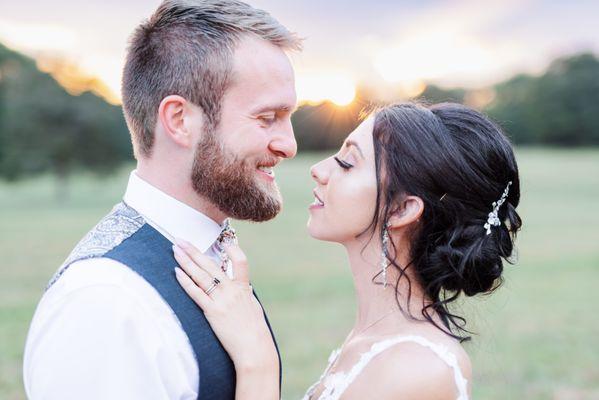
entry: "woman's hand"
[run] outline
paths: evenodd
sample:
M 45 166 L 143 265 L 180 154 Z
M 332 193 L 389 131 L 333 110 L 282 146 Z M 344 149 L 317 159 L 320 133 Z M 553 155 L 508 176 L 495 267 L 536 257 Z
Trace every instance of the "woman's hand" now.
M 214 261 L 187 242 L 178 239 L 173 248 L 175 258 L 183 270 L 176 268 L 176 277 L 183 288 L 202 310 L 215 333 L 233 361 L 238 374 L 269 376 L 274 370 L 278 389 L 279 360 L 272 337 L 265 320 L 263 309 L 253 294 L 249 281 L 249 270 L 246 256 L 238 245 L 228 245 L 226 251 L 234 267 L 235 277 L 231 280 Z

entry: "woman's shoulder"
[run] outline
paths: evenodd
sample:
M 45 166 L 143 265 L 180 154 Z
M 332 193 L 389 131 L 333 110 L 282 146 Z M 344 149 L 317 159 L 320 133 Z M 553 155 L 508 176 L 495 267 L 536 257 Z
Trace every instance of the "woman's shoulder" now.
M 422 332 L 413 336 L 420 337 L 425 341 L 431 344 L 435 348 L 434 352 L 440 358 L 444 358 L 445 363 L 451 362 L 452 359 L 455 359 L 460 372 L 469 382 L 472 375 L 472 367 L 470 357 L 462 345 L 457 339 L 453 338 L 436 328 L 431 326 L 429 331 Z
M 434 332 L 420 333 L 387 336 L 376 342 L 373 349 L 377 349 L 381 352 L 373 359 L 356 380 L 347 399 L 366 397 L 359 397 L 366 395 L 370 398 L 385 399 L 420 399 L 451 400 L 466 398 L 458 394 L 469 391 L 469 384 L 471 377 L 471 366 L 469 357 L 458 341 L 448 336 L 439 336 Z

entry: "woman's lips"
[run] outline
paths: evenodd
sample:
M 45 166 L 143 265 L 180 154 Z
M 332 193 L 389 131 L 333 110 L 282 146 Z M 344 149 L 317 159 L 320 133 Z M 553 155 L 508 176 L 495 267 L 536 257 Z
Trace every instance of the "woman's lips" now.
M 313 192 L 315 199 L 313 203 L 309 206 L 310 209 L 323 208 L 324 208 L 324 203 L 321 199 L 316 192 L 316 190 L 313 191 Z

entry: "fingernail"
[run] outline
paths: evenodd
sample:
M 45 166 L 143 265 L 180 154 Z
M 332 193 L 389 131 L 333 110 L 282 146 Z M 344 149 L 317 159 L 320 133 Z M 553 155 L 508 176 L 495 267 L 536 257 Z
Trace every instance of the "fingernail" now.
M 175 273 L 178 278 L 181 277 L 182 277 L 183 272 L 179 267 L 175 267 Z
M 176 238 L 175 241 L 176 245 L 177 245 L 183 249 L 185 249 L 189 247 L 189 243 L 186 241 L 180 238 Z
M 183 251 L 182 250 L 178 245 L 175 244 L 172 246 L 173 252 L 176 255 L 182 255 Z

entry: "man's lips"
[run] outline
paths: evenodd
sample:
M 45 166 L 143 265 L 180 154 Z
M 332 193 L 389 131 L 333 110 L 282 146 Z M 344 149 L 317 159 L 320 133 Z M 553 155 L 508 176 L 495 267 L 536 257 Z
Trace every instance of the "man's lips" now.
M 262 165 L 257 167 L 257 171 L 264 176 L 270 179 L 270 180 L 274 180 L 275 177 L 274 166 L 268 166 Z
M 274 158 L 266 158 L 257 162 L 256 167 L 257 171 L 263 176 L 272 181 L 275 177 L 274 167 L 275 168 L 281 160 Z

